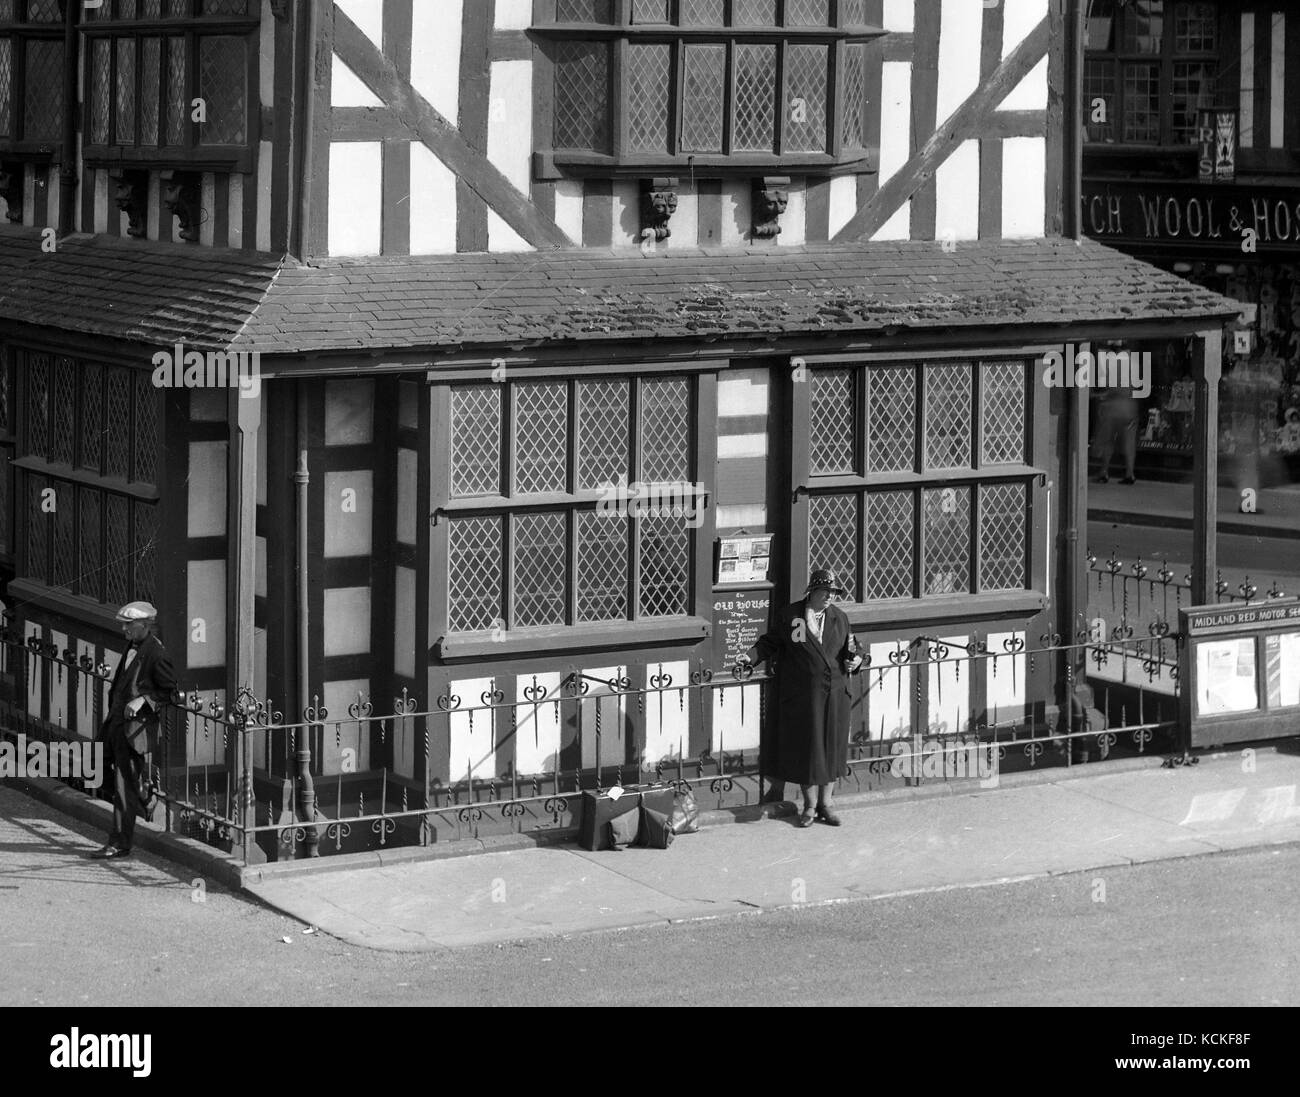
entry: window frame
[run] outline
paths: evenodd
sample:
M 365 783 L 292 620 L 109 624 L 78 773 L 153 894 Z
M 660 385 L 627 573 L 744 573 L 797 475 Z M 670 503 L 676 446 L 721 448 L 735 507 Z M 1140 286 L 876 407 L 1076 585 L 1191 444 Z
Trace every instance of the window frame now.
M 1191 142 L 1181 143 L 1174 142 L 1173 72 L 1175 64 L 1203 62 L 1213 65 L 1215 85 L 1214 109 L 1227 109 L 1222 88 L 1224 51 L 1228 12 L 1218 0 L 1165 0 L 1164 29 L 1160 54 L 1130 52 L 1123 49 L 1127 30 L 1138 15 L 1130 3 L 1116 5 L 1110 32 L 1117 49 L 1084 48 L 1084 71 L 1085 119 L 1091 114 L 1091 98 L 1087 90 L 1088 66 L 1092 63 L 1106 63 L 1113 81 L 1113 96 L 1109 107 L 1113 138 L 1095 140 L 1089 136 L 1090 121 L 1084 122 L 1083 139 L 1086 151 L 1113 150 L 1117 152 L 1150 151 L 1196 153 L 1195 128 Z M 1140 63 L 1155 64 L 1158 69 L 1158 135 L 1156 141 L 1129 141 L 1124 138 L 1125 114 L 1124 72 L 1127 65 Z M 1208 2 L 1214 7 L 1216 47 L 1213 51 L 1178 52 L 1176 30 L 1177 7 L 1184 2 Z
M 113 91 L 109 112 L 109 138 L 117 138 L 116 81 L 118 58 L 117 41 L 128 38 L 135 42 L 135 95 L 137 132 L 143 82 L 141 41 L 146 38 L 182 37 L 185 41 L 186 71 L 186 143 L 182 146 L 109 143 L 91 144 L 93 102 L 90 95 L 83 96 L 80 119 L 81 133 L 86 136 L 81 158 L 89 166 L 251 172 L 253 165 L 253 148 L 258 139 L 260 114 L 259 63 L 261 13 L 239 15 L 194 15 L 196 0 L 190 0 L 190 15 L 167 18 L 106 18 L 84 9 L 79 25 L 85 44 L 80 57 L 82 86 L 88 89 L 92 85 L 95 43 L 106 38 L 114 44 L 110 49 L 109 84 Z M 192 105 L 199 92 L 200 41 L 207 37 L 242 37 L 245 48 L 245 79 L 244 142 L 232 144 L 201 144 L 200 123 L 192 122 Z M 158 130 L 160 141 L 165 137 L 165 78 L 160 66 Z M 106 6 L 117 0 L 104 0 Z
M 790 590 L 801 590 L 811 567 L 829 566 L 810 559 L 813 496 L 857 495 L 856 562 L 859 588 L 855 600 L 838 602 L 854 624 L 869 625 L 886 614 L 891 621 L 962 619 L 1006 613 L 1033 613 L 1049 604 L 1048 556 L 1043 546 L 1049 524 L 1049 440 L 1042 426 L 1049 418 L 1048 394 L 1036 366 L 1053 345 L 1044 344 L 897 352 L 804 356 L 799 359 L 810 373 L 821 368 L 854 370 L 854 472 L 827 475 L 813 474 L 811 451 L 811 381 L 792 384 L 792 424 L 804 425 L 792 430 L 791 469 L 794 487 L 791 511 Z M 867 404 L 863 373 L 873 368 L 900 366 L 915 370 L 918 380 L 914 399 L 924 408 L 924 366 L 971 363 L 972 367 L 972 456 L 970 468 L 941 469 L 924 466 L 924 416 L 917 415 L 913 471 L 867 473 Z M 913 493 L 912 595 L 906 597 L 864 600 L 868 495 L 885 490 L 906 490 Z M 1025 587 L 979 592 L 980 502 L 979 486 L 1007 483 L 1026 485 Z M 967 592 L 924 594 L 925 540 L 924 491 L 951 486 L 968 488 L 971 493 L 969 536 L 970 575 Z M 982 366 L 1012 360 L 1024 361 L 1026 390 L 1025 459 L 1021 464 L 981 464 Z
M 15 19 L 0 22 L 0 38 L 10 41 L 9 133 L 0 137 L 0 152 L 5 158 L 35 163 L 58 162 L 62 161 L 63 130 L 67 124 L 68 103 L 63 103 L 58 124 L 59 134 L 53 137 L 33 139 L 26 134 L 26 87 L 25 72 L 27 43 L 34 41 L 54 41 L 63 49 L 65 34 L 64 17 L 51 21 L 33 21 L 28 17 L 30 0 L 11 0 L 15 6 Z M 65 51 L 59 77 L 66 83 L 66 73 L 69 62 Z
M 824 26 L 786 25 L 785 0 L 779 0 L 776 26 L 743 25 L 732 22 L 733 0 L 728 0 L 723 26 L 683 25 L 676 21 L 678 0 L 670 0 L 671 23 L 633 23 L 631 0 L 613 0 L 611 23 L 559 23 L 555 19 L 556 0 L 546 0 L 530 31 L 546 44 L 535 67 L 535 93 L 544 110 L 534 167 L 539 180 L 586 175 L 670 175 L 688 171 L 709 178 L 801 170 L 830 175 L 874 173 L 878 168 L 878 148 L 869 143 L 864 96 L 861 147 L 844 148 L 845 118 L 844 91 L 847 49 L 883 35 L 885 30 L 869 23 L 848 23 L 849 3 L 831 0 L 831 22 Z M 825 152 L 786 151 L 790 121 L 787 112 L 777 111 L 773 152 L 733 151 L 735 124 L 736 45 L 776 45 L 777 53 L 776 85 L 785 88 L 787 50 L 792 44 L 827 45 L 828 57 Z M 554 145 L 555 47 L 569 42 L 608 42 L 609 152 L 559 148 Z M 628 112 L 625 74 L 631 45 L 671 44 L 669 88 L 669 144 L 675 151 L 656 153 L 633 151 L 627 146 Z M 688 45 L 723 45 L 726 51 L 721 152 L 693 152 L 683 148 L 685 101 L 685 50 Z
M 549 649 L 580 649 L 594 647 L 640 647 L 663 643 L 697 643 L 711 634 L 712 578 L 711 547 L 715 525 L 713 490 L 702 478 L 716 461 L 716 438 L 707 425 L 716 419 L 716 371 L 726 364 L 695 361 L 687 363 L 600 364 L 549 365 L 545 371 L 512 370 L 509 381 L 493 381 L 492 369 L 441 372 L 431 377 L 433 417 L 430 540 L 432 574 L 440 577 L 431 586 L 431 619 L 436 652 L 444 663 L 533 652 L 543 645 Z M 582 382 L 621 381 L 632 384 L 672 378 L 685 378 L 692 388 L 688 425 L 690 477 L 700 489 L 695 500 L 702 519 L 696 528 L 686 527 L 690 553 L 685 615 L 641 618 L 635 599 L 639 590 L 640 533 L 633 524 L 628 559 L 628 618 L 614 621 L 578 621 L 577 514 L 594 508 L 601 495 L 596 489 L 577 490 L 575 385 Z M 452 632 L 451 627 L 450 532 L 452 520 L 472 517 L 498 517 L 507 524 L 501 550 L 505 629 Z M 513 457 L 517 427 L 513 413 L 516 385 L 564 380 L 569 385 L 565 492 L 524 494 L 515 491 Z M 509 574 L 515 562 L 511 534 L 515 516 L 550 512 L 565 513 L 566 623 L 512 627 L 518 591 Z M 502 447 L 500 477 L 507 494 L 452 496 L 452 389 L 494 383 L 502 387 Z M 629 454 L 634 469 L 640 469 L 641 450 L 638 442 Z M 640 423 L 630 410 L 629 435 L 639 437 Z

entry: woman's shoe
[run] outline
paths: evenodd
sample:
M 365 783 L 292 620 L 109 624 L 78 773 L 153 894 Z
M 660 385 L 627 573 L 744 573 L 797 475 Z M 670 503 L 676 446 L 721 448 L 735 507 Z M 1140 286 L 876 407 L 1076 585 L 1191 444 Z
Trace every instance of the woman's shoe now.
M 816 819 L 830 826 L 837 827 L 842 825 L 842 820 L 827 808 L 819 807 L 816 811 Z
M 805 811 L 798 817 L 797 825 L 801 828 L 808 828 L 812 826 L 814 821 L 814 812 L 810 811 Z

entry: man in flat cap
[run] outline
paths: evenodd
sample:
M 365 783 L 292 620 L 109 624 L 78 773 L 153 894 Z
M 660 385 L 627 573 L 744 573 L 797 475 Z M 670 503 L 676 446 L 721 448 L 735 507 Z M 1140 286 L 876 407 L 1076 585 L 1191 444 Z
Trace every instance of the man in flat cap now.
M 815 820 L 838 827 L 841 819 L 830 810 L 834 783 L 845 774 L 851 712 L 850 675 L 862 667 L 862 655 L 846 615 L 831 602 L 832 596 L 845 594 L 834 573 L 820 568 L 812 573 L 804 599 L 787 607 L 770 630 L 743 659 L 754 664 L 775 658 L 777 694 L 775 725 L 764 741 L 762 771 L 774 779 L 774 789 L 783 790 L 785 782 L 792 781 L 801 786 L 804 808 L 797 825 L 809 828 Z
M 118 664 L 109 692 L 108 712 L 100 734 L 113 767 L 113 830 L 106 845 L 91 856 L 104 860 L 130 855 L 136 818 L 148 796 L 149 757 L 157 746 L 162 710 L 175 694 L 177 684 L 170 658 L 156 632 L 157 609 L 148 602 L 134 602 L 122 607 L 117 616 L 129 646 Z

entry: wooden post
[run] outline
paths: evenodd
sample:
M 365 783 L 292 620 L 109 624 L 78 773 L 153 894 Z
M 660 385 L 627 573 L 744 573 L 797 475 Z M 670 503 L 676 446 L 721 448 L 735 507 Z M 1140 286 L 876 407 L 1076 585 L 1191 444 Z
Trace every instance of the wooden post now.
M 1192 599 L 1194 606 L 1216 602 L 1217 550 L 1218 462 L 1217 444 L 1219 411 L 1218 389 L 1222 363 L 1222 332 L 1217 328 L 1196 333 L 1193 354 L 1193 374 L 1196 386 L 1194 417 L 1194 461 Z

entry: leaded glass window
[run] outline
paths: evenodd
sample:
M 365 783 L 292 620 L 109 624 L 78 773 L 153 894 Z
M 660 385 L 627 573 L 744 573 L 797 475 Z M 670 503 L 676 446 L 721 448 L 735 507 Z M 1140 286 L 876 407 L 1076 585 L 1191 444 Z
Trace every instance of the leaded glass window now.
M 808 560 L 813 568 L 831 568 L 843 577 L 849 601 L 874 601 L 952 596 L 1025 589 L 1028 582 L 1029 486 L 1032 480 L 1029 363 L 1021 358 L 1000 360 L 823 366 L 811 370 L 808 387 Z
M 594 624 L 685 616 L 692 611 L 696 528 L 682 504 L 703 513 L 703 491 L 691 482 L 696 450 L 693 379 L 673 375 L 637 378 L 589 378 L 452 386 L 450 393 L 448 579 L 449 630 L 457 632 Z
M 136 599 L 155 598 L 158 551 L 157 497 L 160 395 L 147 371 L 105 366 L 87 360 L 23 350 L 17 353 L 17 366 L 26 380 L 22 435 L 16 440 L 25 467 L 16 471 L 15 495 L 25 509 L 26 538 L 18 553 L 17 574 L 93 601 L 117 605 Z
M 64 124 L 64 80 L 65 58 L 62 9 L 59 0 L 4 0 L 0 5 L 0 147 L 10 154 L 30 151 L 24 146 L 47 146 L 62 139 Z

